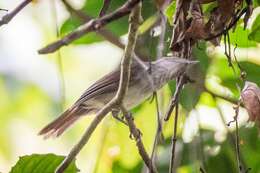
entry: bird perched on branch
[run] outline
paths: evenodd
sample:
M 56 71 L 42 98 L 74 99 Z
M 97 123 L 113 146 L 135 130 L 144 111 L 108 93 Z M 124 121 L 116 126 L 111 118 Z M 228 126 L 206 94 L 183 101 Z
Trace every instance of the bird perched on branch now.
M 135 57 L 131 66 L 130 80 L 127 92 L 123 100 L 123 104 L 128 110 L 136 106 L 152 95 L 154 91 L 158 90 L 163 86 L 169 81 L 174 79 L 184 72 L 188 65 L 195 64 L 197 61 L 191 61 L 175 57 L 174 58 L 170 57 L 162 58 L 156 61 L 150 63 L 142 61 Z M 51 136 L 57 137 L 61 135 L 64 131 L 76 121 L 84 115 L 93 114 L 97 113 L 106 104 L 114 97 L 117 91 L 119 86 L 120 76 L 120 68 L 106 75 L 90 86 L 72 106 L 63 113 L 55 120 L 42 129 L 38 134 L 43 135 L 47 138 Z

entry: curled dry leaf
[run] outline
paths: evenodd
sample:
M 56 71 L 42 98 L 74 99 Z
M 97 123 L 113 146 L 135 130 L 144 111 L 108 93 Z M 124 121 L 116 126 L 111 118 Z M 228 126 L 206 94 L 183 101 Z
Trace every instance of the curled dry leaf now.
M 260 89 L 255 83 L 246 81 L 248 82 L 246 82 L 241 94 L 241 99 L 249 115 L 249 120 L 252 121 L 256 121 L 260 122 Z
M 203 18 L 203 14 L 199 3 L 195 0 L 193 4 L 191 4 L 191 7 L 190 11 L 192 18 L 192 20 L 190 25 L 185 34 L 185 37 L 188 38 L 192 38 L 194 40 L 204 39 L 208 37 L 207 33 L 205 31 L 205 26 Z
M 187 29 L 189 25 L 190 21 L 187 20 L 188 13 L 190 6 L 191 2 L 186 0 L 178 0 L 177 3 L 176 7 L 176 11 L 173 22 L 175 26 L 174 25 L 174 30 L 171 41 L 171 50 L 175 52 L 180 52 L 181 49 L 182 51 L 183 44 L 182 46 L 185 36 L 185 32 Z

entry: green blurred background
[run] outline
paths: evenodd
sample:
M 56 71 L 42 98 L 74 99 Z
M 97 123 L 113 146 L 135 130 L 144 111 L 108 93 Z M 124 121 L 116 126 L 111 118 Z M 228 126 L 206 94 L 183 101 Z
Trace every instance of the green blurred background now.
M 57 39 L 56 32 L 56 23 L 62 35 L 69 32 L 78 26 L 81 22 L 76 18 L 71 16 L 60 1 L 55 2 L 51 0 L 39 1 L 25 8 L 16 18 L 7 25 L 0 28 L 0 168 L 0 172 L 8 172 L 21 156 L 36 153 L 54 153 L 58 155 L 66 155 L 74 144 L 78 141 L 93 117 L 89 116 L 84 118 L 62 136 L 57 139 L 44 140 L 37 134 L 40 129 L 56 117 L 79 97 L 84 90 L 99 78 L 112 70 L 119 64 L 123 51 L 95 34 L 90 34 L 77 41 L 72 45 L 62 49 L 59 53 L 43 56 L 37 55 L 37 50 L 48 43 Z M 189 173 L 198 172 L 201 165 L 210 173 L 230 173 L 237 172 L 235 149 L 233 141 L 234 123 L 229 127 L 225 124 L 232 120 L 234 115 L 233 104 L 213 95 L 221 95 L 234 100 L 240 98 L 236 83 L 243 87 L 243 85 L 239 80 L 239 71 L 237 67 L 235 76 L 224 55 L 224 46 L 216 47 L 202 42 L 195 48 L 193 55 L 200 60 L 200 65 L 195 67 L 196 73 L 192 76 L 196 83 L 185 87 L 181 97 L 181 114 L 178 126 L 178 136 L 176 161 L 178 173 Z M 145 172 L 134 141 L 129 138 L 129 129 L 109 116 L 108 116 L 98 128 L 87 145 L 77 157 L 77 166 L 82 172 L 111 173 L 138 173 Z M 231 34 L 232 49 L 237 44 L 236 56 L 247 73 L 247 80 L 260 84 L 260 49 L 258 43 L 260 36 L 258 32 L 258 20 L 259 8 L 256 8 L 249 23 L 249 28 L 244 31 L 242 25 L 238 25 L 236 31 Z M 241 152 L 243 164 L 253 169 L 249 172 L 255 173 L 260 172 L 260 143 L 258 130 L 255 124 L 247 122 L 248 118 L 246 111 L 242 107 L 239 117 L 239 127 Z M 156 129 L 156 111 L 154 102 L 147 101 L 133 110 L 136 123 L 142 132 L 144 144 L 150 154 Z M 164 130 L 165 141 L 158 146 L 158 162 L 160 173 L 168 172 L 168 168 L 170 156 L 170 140 L 174 123 L 172 119 L 165 123 Z M 150 37 L 149 30 L 144 29 L 139 39 L 139 50 L 146 55 L 155 57 L 158 37 Z M 82 8 L 85 13 L 93 17 L 97 16 L 102 4 L 101 0 L 75 0 L 70 2 L 76 8 Z M 158 15 L 153 1 L 144 0 L 143 11 L 144 23 L 141 27 L 148 28 Z M 126 17 L 106 27 L 125 42 L 128 25 Z M 174 90 L 174 81 L 160 91 L 162 109 L 166 109 L 171 95 Z M 16 0 L 0 1 L 0 8 L 13 9 L 20 1 Z M 171 33 L 171 27 L 168 22 L 166 32 L 166 49 L 164 54 L 168 54 L 168 46 Z M 110 12 L 123 3 L 123 0 L 112 0 Z M 168 15 L 173 12 L 168 9 Z M 256 7 L 259 4 L 255 0 Z M 6 13 L 2 11 L 1 16 Z

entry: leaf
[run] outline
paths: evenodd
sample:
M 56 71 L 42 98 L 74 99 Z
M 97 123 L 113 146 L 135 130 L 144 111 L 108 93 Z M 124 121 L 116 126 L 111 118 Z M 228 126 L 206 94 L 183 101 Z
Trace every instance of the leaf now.
M 65 35 L 74 30 L 81 25 L 81 23 L 79 19 L 75 17 L 72 17 L 65 21 L 60 29 L 61 35 Z M 86 35 L 73 42 L 75 44 L 88 44 L 100 41 L 104 40 L 103 39 L 102 37 L 98 35 L 94 32 L 90 33 L 89 33 Z
M 127 33 L 128 29 L 128 18 L 129 17 L 125 16 L 115 21 L 108 24 L 104 27 L 117 37 L 119 37 Z M 103 0 L 87 0 L 84 5 L 82 9 L 79 9 L 88 16 L 95 18 L 98 16 L 103 3 Z M 61 35 L 65 35 L 69 33 L 77 28 L 82 24 L 80 20 L 79 20 L 77 16 L 72 16 L 66 20 L 62 25 L 60 29 L 60 31 Z M 104 40 L 103 38 L 94 32 L 87 34 L 79 39 L 73 42 L 75 44 L 89 44 L 102 41 Z M 142 15 L 144 19 L 146 19 L 155 13 L 155 7 L 152 7 L 151 4 L 150 0 L 144 0 L 143 3 L 144 8 L 142 8 Z M 111 1 L 107 13 L 109 13 L 113 11 L 119 7 L 124 3 L 125 3 L 125 0 L 114 0 L 116 1 Z
M 127 17 L 123 17 L 114 22 L 111 23 L 106 26 L 107 29 L 111 30 L 112 33 L 116 36 L 120 36 L 127 33 L 128 27 L 128 21 Z M 87 0 L 85 3 L 84 7 L 80 10 L 86 14 L 86 15 L 94 18 L 98 16 L 103 3 L 103 1 L 101 0 Z M 66 20 L 62 25 L 60 31 L 61 35 L 65 35 L 79 27 L 82 23 L 81 22 L 77 17 L 78 16 L 72 16 Z M 73 42 L 75 44 L 88 44 L 103 41 L 103 38 L 97 34 L 93 32 L 92 33 L 88 33 L 88 34 Z M 126 1 L 120 0 L 116 0 L 118 1 L 111 1 L 111 3 L 109 7 L 108 13 L 114 10 L 123 4 Z
M 230 43 L 233 45 L 238 45 L 236 46 L 245 48 L 250 47 L 256 47 L 257 44 L 256 43 L 254 40 L 248 40 L 248 33 L 250 33 L 250 30 L 249 29 L 245 29 L 245 31 L 243 27 L 239 25 L 238 27 L 237 25 L 235 32 L 229 32 L 230 39 Z
M 176 7 L 176 1 L 172 1 L 169 5 L 165 10 L 165 12 L 164 12 L 167 17 L 170 24 L 173 25 L 173 17 Z
M 258 15 L 254 21 L 252 27 L 251 31 L 252 30 L 248 37 L 250 41 L 251 40 L 256 41 L 256 42 L 260 42 L 260 15 Z
M 125 166 L 121 163 L 119 163 L 121 162 L 117 160 L 113 162 L 112 167 L 112 172 L 117 173 L 137 173 L 141 172 L 142 168 L 142 162 L 138 162 L 134 167 L 129 168 Z
M 255 8 L 257 7 L 260 6 L 260 0 L 253 0 L 254 9 Z
M 63 156 L 59 156 L 52 154 L 31 154 L 33 155 L 29 155 L 20 157 L 18 161 L 15 166 L 11 169 L 10 173 L 54 173 L 56 169 L 65 157 Z M 66 173 L 76 173 L 79 171 L 76 166 L 75 161 L 63 172 Z
M 216 76 L 221 79 L 220 80 L 221 82 L 220 83 L 221 85 L 226 87 L 231 90 L 235 97 L 239 97 L 239 94 L 237 86 L 238 83 L 240 87 L 242 87 L 242 83 L 239 79 L 239 75 L 236 75 L 234 73 L 232 69 L 233 68 L 228 67 L 228 63 L 226 59 L 222 58 L 217 58 L 212 61 L 212 62 L 208 72 L 208 75 L 212 75 Z M 252 81 L 253 81 L 259 85 L 260 83 L 259 72 L 260 74 L 260 66 L 256 64 L 246 61 L 243 61 L 239 62 L 241 67 L 243 68 L 247 75 L 246 76 L 247 80 Z M 238 74 L 239 70 L 236 64 L 234 62 L 234 66 L 235 70 L 237 73 Z

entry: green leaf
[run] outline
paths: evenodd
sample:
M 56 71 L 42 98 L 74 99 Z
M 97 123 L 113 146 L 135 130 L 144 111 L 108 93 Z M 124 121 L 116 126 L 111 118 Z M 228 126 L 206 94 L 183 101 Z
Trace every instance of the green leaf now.
M 229 32 L 230 39 L 230 43 L 234 45 L 237 45 L 239 47 L 245 47 L 243 48 L 250 47 L 256 47 L 257 44 L 256 44 L 255 40 L 248 40 L 248 33 L 250 33 L 250 30 L 249 29 L 245 29 L 244 31 L 244 29 L 240 24 L 238 27 L 237 25 L 235 32 Z
M 237 82 L 242 89 L 243 85 L 241 81 L 239 79 L 239 70 L 235 62 L 234 64 L 233 62 L 236 73 L 235 75 L 231 67 L 228 66 L 228 62 L 226 58 L 217 58 L 213 60 L 212 64 L 209 69 L 209 75 L 213 75 L 219 77 L 221 81 L 221 85 L 226 87 L 231 90 L 235 97 L 238 97 L 239 95 L 237 85 Z M 260 80 L 259 76 L 260 72 L 260 66 L 256 64 L 246 61 L 243 61 L 239 62 L 241 67 L 244 69 L 247 75 L 246 76 L 246 80 L 253 81 L 259 85 L 260 84 Z
M 63 160 L 66 157 L 62 156 L 58 156 L 53 154 L 31 154 L 33 155 L 29 155 L 20 157 L 18 161 L 15 166 L 11 169 L 10 173 L 53 173 L 56 171 L 55 170 Z M 76 173 L 79 171 L 76 166 L 75 161 L 63 172 L 66 173 Z
M 72 31 L 76 29 L 81 25 L 81 21 L 77 18 L 76 17 L 72 17 L 65 21 L 60 29 L 61 35 L 65 35 Z M 82 37 L 75 41 L 74 40 L 74 44 L 88 44 L 100 41 L 104 40 L 103 39 L 102 37 L 98 35 L 94 32 L 90 33 L 88 33 L 88 34 Z
M 254 9 L 255 8 L 257 7 L 260 6 L 260 0 L 253 0 Z
M 88 16 L 94 18 L 98 17 L 100 10 L 102 6 L 103 2 L 102 0 L 87 0 L 81 10 L 83 12 Z M 107 25 L 106 28 L 110 30 L 116 36 L 120 36 L 127 33 L 128 27 L 128 21 L 127 17 L 125 17 L 118 19 L 118 20 Z M 72 16 L 65 21 L 62 25 L 60 29 L 61 36 L 69 33 L 79 27 L 82 23 L 78 17 L 72 14 Z M 100 36 L 94 32 L 87 34 L 79 39 L 73 42 L 75 44 L 88 44 L 103 41 L 104 39 Z M 119 0 L 115 1 L 111 1 L 110 8 L 109 6 L 108 12 L 110 12 L 114 10 L 120 6 L 126 1 L 123 0 Z
M 260 15 L 258 15 L 254 21 L 252 27 L 251 31 L 252 30 L 248 37 L 249 39 L 257 42 L 260 42 Z
M 105 28 L 107 29 L 113 34 L 117 37 L 119 37 L 127 33 L 128 29 L 128 16 L 125 16 L 121 18 L 106 25 Z M 84 5 L 82 9 L 79 9 L 83 12 L 88 16 L 94 18 L 98 17 L 101 8 L 103 3 L 103 0 L 87 0 Z M 60 31 L 61 35 L 65 35 L 69 33 L 77 28 L 82 24 L 83 24 L 78 17 L 72 14 L 72 16 L 65 21 L 62 25 L 60 29 Z M 87 34 L 79 39 L 74 41 L 73 43 L 76 44 L 89 44 L 102 41 L 105 39 L 94 32 Z M 144 19 L 146 19 L 155 13 L 155 9 L 151 4 L 150 0 L 144 0 L 143 2 L 143 6 L 142 11 L 142 15 Z M 112 12 L 119 7 L 124 3 L 125 3 L 125 0 L 114 0 L 116 1 L 111 1 L 109 8 L 107 12 L 107 13 Z
M 143 164 L 142 162 L 138 162 L 138 164 L 131 168 L 128 168 L 121 163 L 119 163 L 121 162 L 117 160 L 113 162 L 112 167 L 112 172 L 117 173 L 140 173 L 142 169 L 142 164 Z
M 170 5 L 165 9 L 165 12 L 164 12 L 167 17 L 170 24 L 173 25 L 173 18 L 176 7 L 176 1 L 172 1 Z

